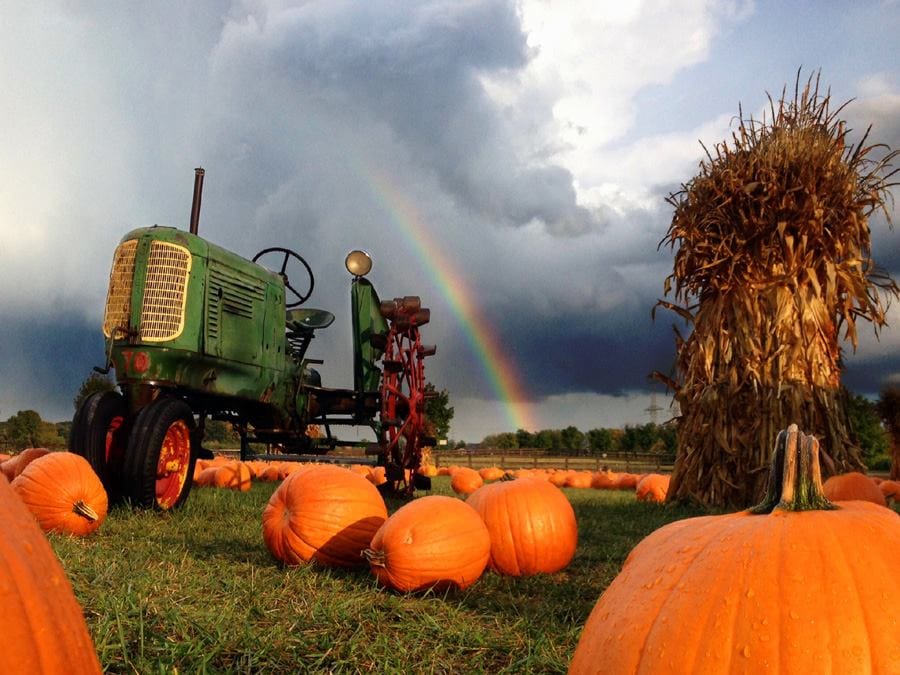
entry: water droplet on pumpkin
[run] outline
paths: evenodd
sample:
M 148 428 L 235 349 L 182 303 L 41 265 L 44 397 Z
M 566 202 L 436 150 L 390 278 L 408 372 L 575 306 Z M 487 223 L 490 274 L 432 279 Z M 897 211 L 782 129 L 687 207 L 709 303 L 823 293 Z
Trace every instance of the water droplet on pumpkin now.
M 767 634 L 762 633 L 758 635 L 758 637 L 759 641 L 763 642 L 767 642 L 770 640 L 770 636 Z
M 794 610 L 790 610 L 789 614 L 792 619 L 798 619 L 799 617 L 799 613 Z
M 754 597 L 755 593 L 753 589 L 751 588 L 752 589 L 747 589 L 746 593 L 746 597 L 749 598 L 750 598 Z
M 745 645 L 742 650 L 741 652 L 744 657 L 749 657 L 750 655 L 750 649 L 749 645 Z

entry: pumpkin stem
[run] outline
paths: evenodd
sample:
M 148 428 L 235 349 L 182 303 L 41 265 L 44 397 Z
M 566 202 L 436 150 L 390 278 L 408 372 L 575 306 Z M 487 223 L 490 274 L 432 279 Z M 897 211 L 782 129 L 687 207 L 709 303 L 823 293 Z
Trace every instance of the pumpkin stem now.
M 380 567 L 386 567 L 386 562 L 384 550 L 377 551 L 370 549 L 365 549 L 359 554 L 363 557 L 372 565 Z
M 72 511 L 77 514 L 93 522 L 97 521 L 99 517 L 95 510 L 88 505 L 83 500 L 79 500 L 74 503 Z
M 792 424 L 787 428 L 779 433 L 776 441 L 766 493 L 762 502 L 750 511 L 755 514 L 767 514 L 777 509 L 786 511 L 829 510 L 838 508 L 825 497 L 823 488 L 819 458 L 819 442 L 813 436 L 802 433 L 796 424 Z

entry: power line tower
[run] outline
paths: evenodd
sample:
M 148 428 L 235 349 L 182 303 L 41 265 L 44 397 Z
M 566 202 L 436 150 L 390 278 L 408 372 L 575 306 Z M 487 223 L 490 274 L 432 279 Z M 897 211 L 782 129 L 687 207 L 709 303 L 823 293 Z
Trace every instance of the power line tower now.
M 656 425 L 658 424 L 658 413 L 664 409 L 657 404 L 657 394 L 654 390 L 651 394 L 651 402 L 649 407 L 644 410 L 649 414 L 651 424 Z

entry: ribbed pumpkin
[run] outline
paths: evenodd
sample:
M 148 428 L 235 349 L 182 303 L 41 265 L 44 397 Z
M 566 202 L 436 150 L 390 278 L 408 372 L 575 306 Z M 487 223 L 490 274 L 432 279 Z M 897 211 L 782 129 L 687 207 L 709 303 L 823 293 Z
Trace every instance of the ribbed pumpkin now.
M 469 495 L 483 485 L 484 480 L 476 470 L 468 467 L 457 467 L 451 474 L 451 487 L 457 494 L 464 495 Z
M 900 517 L 892 511 L 864 501 L 831 504 L 823 497 L 816 440 L 792 427 L 779 434 L 766 499 L 755 509 L 733 514 L 686 519 L 664 526 L 640 542 L 628 557 L 619 575 L 601 596 L 588 619 L 569 668 L 572 674 L 695 673 L 718 675 L 728 673 L 900 673 L 900 637 L 896 609 L 900 604 L 897 552 L 900 548 Z
M 43 533 L 4 477 L 0 477 L 0 616 L 3 622 L 3 647 L 0 651 L 0 673 L 62 673 L 72 675 L 101 673 L 101 669 L 80 607 L 65 573 Z
M 827 499 L 834 501 L 861 500 L 869 501 L 883 506 L 887 505 L 884 495 L 876 483 L 867 476 L 859 472 L 851 472 L 843 474 L 831 476 L 824 482 L 824 493 Z
M 213 477 L 213 484 L 217 487 L 230 489 L 243 492 L 250 491 L 252 484 L 251 471 L 245 462 L 235 461 L 223 465 L 219 467 Z
M 478 512 L 487 526 L 491 541 L 490 567 L 501 574 L 519 576 L 556 572 L 568 565 L 575 553 L 578 536 L 577 522 L 572 506 L 561 490 L 546 480 L 534 478 L 524 478 L 488 484 L 475 491 L 465 502 Z
M 379 528 L 364 554 L 381 585 L 403 592 L 415 592 L 430 589 L 441 590 L 453 587 L 465 589 L 481 576 L 489 560 L 491 542 L 487 528 L 478 513 L 468 504 L 453 497 L 432 495 L 418 498 L 402 506 Z
M 87 460 L 79 455 L 67 452 L 52 452 L 41 456 L 30 462 L 12 483 L 12 488 L 35 518 L 42 529 L 47 532 L 59 532 L 79 536 L 87 535 L 97 530 L 107 516 L 108 504 L 107 494 L 100 480 Z
M 366 566 L 361 553 L 369 544 L 374 534 L 387 518 L 387 510 L 378 489 L 367 479 L 346 469 L 328 465 L 316 465 L 301 468 L 289 475 L 273 493 L 263 513 L 263 537 L 268 548 L 275 558 L 290 566 L 312 561 L 329 566 L 348 568 Z
M 665 501 L 670 481 L 670 476 L 652 473 L 644 476 L 638 481 L 635 487 L 636 498 L 640 501 L 661 502 Z

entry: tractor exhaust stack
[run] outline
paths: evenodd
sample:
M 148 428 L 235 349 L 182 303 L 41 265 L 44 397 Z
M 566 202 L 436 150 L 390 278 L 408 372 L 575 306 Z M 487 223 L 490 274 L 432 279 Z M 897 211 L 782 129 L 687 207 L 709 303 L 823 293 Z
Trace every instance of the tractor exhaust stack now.
M 195 176 L 189 232 L 193 234 L 198 234 L 199 217 L 202 195 L 203 181 L 205 173 L 204 169 L 199 167 L 195 169 Z

